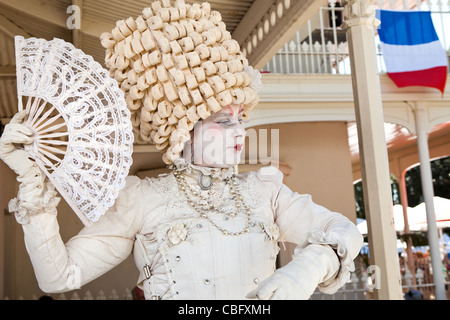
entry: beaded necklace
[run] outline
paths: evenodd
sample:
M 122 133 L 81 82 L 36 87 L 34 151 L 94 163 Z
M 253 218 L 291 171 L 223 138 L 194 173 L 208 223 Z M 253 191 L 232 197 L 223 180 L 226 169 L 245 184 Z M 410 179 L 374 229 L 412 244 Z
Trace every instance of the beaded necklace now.
M 224 179 L 229 188 L 229 193 L 231 194 L 235 204 L 236 212 L 232 212 L 228 214 L 228 218 L 233 218 L 243 209 L 247 217 L 247 224 L 245 228 L 238 232 L 231 232 L 221 227 L 211 219 L 210 215 L 215 209 L 213 204 L 206 200 L 203 202 L 209 205 L 196 206 L 194 201 L 192 200 L 192 196 L 197 196 L 202 199 L 201 195 L 187 182 L 182 172 L 174 169 L 173 173 L 177 181 L 179 188 L 184 194 L 189 205 L 203 218 L 207 220 L 215 227 L 225 235 L 237 236 L 249 232 L 251 221 L 251 212 L 243 200 L 243 198 L 239 191 L 237 177 L 233 175 Z

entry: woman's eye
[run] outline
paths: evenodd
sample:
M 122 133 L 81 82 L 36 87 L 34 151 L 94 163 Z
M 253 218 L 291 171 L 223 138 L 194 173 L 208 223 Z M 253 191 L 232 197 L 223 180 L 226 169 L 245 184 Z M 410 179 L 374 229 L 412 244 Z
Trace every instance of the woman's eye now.
M 216 122 L 218 124 L 228 126 L 237 124 L 241 124 L 245 122 L 241 117 L 240 119 L 236 120 L 220 120 Z

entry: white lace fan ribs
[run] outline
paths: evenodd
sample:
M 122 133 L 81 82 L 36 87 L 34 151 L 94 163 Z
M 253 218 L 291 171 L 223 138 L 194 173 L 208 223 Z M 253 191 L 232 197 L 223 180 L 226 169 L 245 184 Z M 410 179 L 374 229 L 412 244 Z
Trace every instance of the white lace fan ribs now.
M 15 36 L 17 85 L 19 104 L 19 110 L 27 109 L 27 116 L 24 123 L 34 131 L 34 142 L 24 147 L 86 226 L 98 220 L 114 202 L 120 189 L 124 186 L 132 161 L 133 136 L 130 115 L 122 92 L 117 83 L 101 65 L 72 45 L 60 39 L 47 40 L 34 38 L 25 39 L 20 36 Z

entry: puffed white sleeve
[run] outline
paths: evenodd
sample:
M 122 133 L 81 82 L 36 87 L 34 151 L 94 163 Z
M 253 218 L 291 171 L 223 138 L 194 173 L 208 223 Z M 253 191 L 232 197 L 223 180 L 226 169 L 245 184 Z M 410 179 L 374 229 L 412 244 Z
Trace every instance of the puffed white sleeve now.
M 85 227 L 75 236 L 65 243 L 61 239 L 55 209 L 51 213 L 48 209 L 38 214 L 30 215 L 27 220 L 22 226 L 24 231 L 25 244 L 32 263 L 39 286 L 44 292 L 53 293 L 68 291 L 78 288 L 100 276 L 119 264 L 128 257 L 132 250 L 135 236 L 142 223 L 143 212 L 145 208 L 140 179 L 134 176 L 127 177 L 125 188 L 121 190 L 114 204 L 99 220 L 89 227 Z M 151 205 L 151 200 L 146 205 Z
M 356 227 L 354 223 L 340 213 L 333 212 L 313 202 L 311 196 L 307 194 L 300 194 L 293 191 L 283 184 L 283 173 L 274 167 L 266 167 L 261 169 L 257 172 L 257 176 L 265 185 L 272 200 L 272 207 L 275 217 L 275 221 L 280 230 L 280 240 L 293 243 L 297 245 L 294 251 L 294 255 L 298 254 L 310 244 L 328 245 L 332 247 L 338 256 L 340 264 L 340 268 L 336 275 L 324 283 L 320 283 L 318 287 L 320 291 L 331 294 L 336 292 L 340 288 L 349 281 L 351 272 L 355 270 L 354 262 L 353 261 L 359 253 L 363 242 L 363 237 Z

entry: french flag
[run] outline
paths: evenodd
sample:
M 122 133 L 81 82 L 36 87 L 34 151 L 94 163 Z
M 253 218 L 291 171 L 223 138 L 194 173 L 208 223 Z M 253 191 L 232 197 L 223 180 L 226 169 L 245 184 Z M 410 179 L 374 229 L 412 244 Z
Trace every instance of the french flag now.
M 437 88 L 443 94 L 445 87 L 447 76 L 447 55 L 440 42 L 432 21 L 431 14 L 429 11 L 403 11 L 377 10 L 377 17 L 381 22 L 378 32 L 380 39 L 382 51 L 388 75 L 398 87 L 415 86 L 423 86 Z

